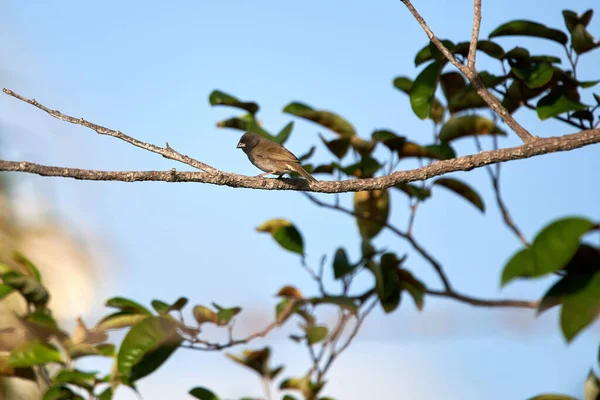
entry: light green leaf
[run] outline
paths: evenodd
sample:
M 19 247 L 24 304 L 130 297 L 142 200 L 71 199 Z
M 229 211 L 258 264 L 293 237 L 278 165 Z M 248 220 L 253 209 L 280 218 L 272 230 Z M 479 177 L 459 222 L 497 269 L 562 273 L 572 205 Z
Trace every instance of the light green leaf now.
M 328 332 L 328 328 L 326 326 L 322 326 L 316 325 L 317 326 L 306 327 L 306 337 L 309 345 L 315 344 L 323 340 L 327 337 Z
M 15 348 L 10 352 L 8 362 L 10 366 L 17 368 L 25 368 L 37 365 L 47 364 L 53 362 L 62 364 L 63 362 L 61 354 L 57 348 L 52 345 L 35 341 L 31 341 Z

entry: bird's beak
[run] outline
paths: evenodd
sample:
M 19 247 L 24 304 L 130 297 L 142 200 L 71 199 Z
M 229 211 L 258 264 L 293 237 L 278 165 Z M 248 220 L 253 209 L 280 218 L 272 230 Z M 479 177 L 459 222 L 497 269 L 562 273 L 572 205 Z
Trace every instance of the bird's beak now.
M 244 148 L 245 146 L 245 144 L 241 142 L 239 143 L 238 143 L 236 148 Z

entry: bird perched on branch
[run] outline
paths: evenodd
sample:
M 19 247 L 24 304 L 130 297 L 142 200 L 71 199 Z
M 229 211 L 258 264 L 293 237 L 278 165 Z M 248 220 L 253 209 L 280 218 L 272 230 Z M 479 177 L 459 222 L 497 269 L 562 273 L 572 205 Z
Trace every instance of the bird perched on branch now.
M 279 177 L 287 173 L 296 172 L 310 182 L 317 182 L 316 179 L 303 169 L 297 157 L 283 146 L 256 133 L 247 132 L 242 135 L 237 146 L 237 147 L 243 150 L 252 164 L 264 172 L 264 173 L 257 176 L 262 177 L 269 174 L 279 175 Z

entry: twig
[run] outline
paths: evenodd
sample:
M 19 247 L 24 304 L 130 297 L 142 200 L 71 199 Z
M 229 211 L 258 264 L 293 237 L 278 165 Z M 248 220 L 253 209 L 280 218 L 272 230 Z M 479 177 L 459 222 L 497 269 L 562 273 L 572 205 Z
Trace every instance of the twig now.
M 235 346 L 248 343 L 254 339 L 264 337 L 274 329 L 282 324 L 291 314 L 294 308 L 300 301 L 295 299 L 290 299 L 290 300 L 277 319 L 262 330 L 249 335 L 245 338 L 235 340 L 230 337 L 227 343 L 219 343 L 206 341 L 198 338 L 190 339 L 189 343 L 185 343 L 179 346 L 185 348 L 204 351 L 216 351 Z M 198 344 L 204 345 L 202 347 L 198 346 Z
M 488 307 L 504 307 L 527 308 L 537 308 L 539 303 L 536 301 L 530 301 L 507 299 L 490 300 L 480 299 L 458 293 L 454 291 L 440 291 L 428 289 L 427 288 L 426 293 L 431 296 L 450 298 L 461 302 L 475 306 Z
M 468 67 L 459 62 L 433 33 L 423 18 L 414 7 L 409 0 L 401 0 L 405 5 L 413 16 L 421 26 L 429 39 L 449 61 L 453 65 L 466 76 L 476 90 L 479 95 L 493 111 L 497 113 L 504 122 L 521 138 L 524 143 L 529 143 L 537 141 L 539 139 L 531 135 L 524 127 L 520 125 L 502 105 L 499 100 L 492 95 L 487 89 L 475 70 Z
M 474 0 L 474 19 L 470 44 L 468 56 L 468 67 L 471 71 L 475 71 L 475 66 L 477 45 L 482 15 L 481 14 L 481 0 Z

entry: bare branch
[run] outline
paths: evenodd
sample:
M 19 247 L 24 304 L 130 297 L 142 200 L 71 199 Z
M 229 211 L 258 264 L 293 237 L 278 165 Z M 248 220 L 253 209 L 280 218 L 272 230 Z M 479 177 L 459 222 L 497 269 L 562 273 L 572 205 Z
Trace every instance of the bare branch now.
M 322 181 L 310 184 L 305 179 L 268 179 L 223 172 L 211 173 L 167 171 L 105 171 L 58 167 L 41 165 L 24 161 L 0 161 L 0 171 L 12 171 L 32 173 L 44 176 L 64 177 L 82 180 L 135 182 L 141 181 L 188 182 L 206 183 L 231 187 L 270 190 L 288 190 L 324 193 L 340 193 L 382 189 L 388 188 L 397 184 L 425 180 L 452 172 L 461 171 L 468 171 L 485 166 L 513 160 L 525 159 L 540 155 L 571 150 L 600 142 L 600 129 L 592 129 L 559 137 L 543 138 L 515 147 L 496 150 L 435 162 L 427 166 L 405 171 L 400 171 L 381 177 L 365 179 L 353 179 L 342 181 Z
M 135 146 L 163 156 L 163 157 L 181 162 L 203 171 L 207 173 L 214 174 L 218 173 L 218 170 L 202 162 L 181 154 L 170 147 L 167 142 L 165 149 L 160 147 L 140 141 L 122 133 L 87 121 L 82 118 L 75 118 L 71 116 L 63 114 L 56 110 L 52 110 L 45 106 L 39 103 L 34 99 L 29 99 L 18 94 L 4 87 L 3 92 L 13 97 L 32 105 L 47 113 L 53 117 L 66 122 L 86 127 L 93 130 L 99 134 L 115 137 L 131 144 Z
M 475 71 L 475 67 L 477 44 L 479 35 L 481 20 L 481 0 L 474 0 L 474 19 L 470 44 L 468 56 L 468 67 L 471 71 Z
M 426 293 L 431 296 L 444 297 L 453 299 L 463 303 L 466 303 L 474 306 L 487 307 L 503 307 L 526 308 L 538 308 L 539 302 L 535 301 L 529 301 L 509 299 L 488 300 L 475 298 L 475 297 L 460 294 L 454 291 L 440 291 L 427 289 Z
M 524 143 L 529 143 L 534 142 L 539 139 L 531 135 L 524 127 L 520 125 L 502 105 L 498 99 L 489 92 L 475 70 L 468 67 L 459 62 L 433 33 L 423 18 L 414 7 L 409 0 L 401 0 L 421 26 L 430 40 L 450 62 L 453 65 L 467 77 L 479 95 L 494 112 L 499 115 L 502 120 L 522 139 Z

